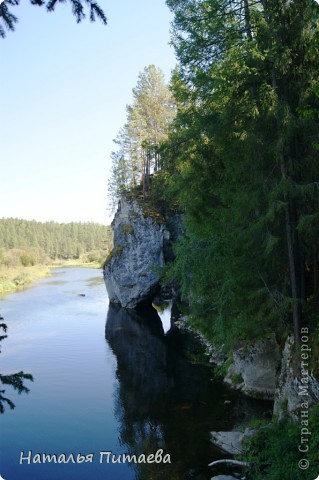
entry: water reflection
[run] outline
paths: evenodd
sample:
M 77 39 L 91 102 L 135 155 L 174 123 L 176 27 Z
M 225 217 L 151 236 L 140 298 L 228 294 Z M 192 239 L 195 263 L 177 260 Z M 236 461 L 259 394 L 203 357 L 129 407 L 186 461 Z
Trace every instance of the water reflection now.
M 117 376 L 119 383 L 115 401 L 116 415 L 120 421 L 120 438 L 128 453 L 137 455 L 155 453 L 159 448 L 170 455 L 172 464 L 142 464 L 137 467 L 137 479 L 142 480 L 169 478 L 174 479 L 203 479 L 212 477 L 206 467 L 213 458 L 219 458 L 222 454 L 214 450 L 209 440 L 209 430 L 227 430 L 232 428 L 237 421 L 236 412 L 241 411 L 241 400 L 213 377 L 213 371 L 211 367 L 193 361 L 199 354 L 201 348 L 189 334 L 183 333 L 173 327 L 165 335 L 160 318 L 155 309 L 151 308 L 142 312 L 133 312 L 110 305 L 108 313 L 105 333 L 106 339 L 117 359 Z M 225 406 L 225 399 L 230 399 L 232 408 Z M 244 408 L 247 413 L 247 401 Z
M 154 309 L 150 308 L 147 311 L 147 320 L 135 312 L 130 312 L 110 305 L 106 325 L 106 338 L 117 358 L 117 376 L 120 382 L 121 403 L 125 409 L 125 414 L 129 415 L 131 422 L 127 426 L 127 431 L 124 439 L 130 440 L 129 430 L 133 431 L 133 422 L 144 422 L 146 417 L 153 418 L 157 410 L 161 410 L 167 401 L 171 379 L 168 372 L 167 357 L 167 352 L 162 324 L 160 318 Z

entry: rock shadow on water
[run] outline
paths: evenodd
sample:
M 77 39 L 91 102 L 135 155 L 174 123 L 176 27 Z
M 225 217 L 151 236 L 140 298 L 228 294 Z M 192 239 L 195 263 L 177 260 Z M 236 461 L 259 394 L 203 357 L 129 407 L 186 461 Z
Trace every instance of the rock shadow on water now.
M 167 373 L 167 356 L 164 333 L 161 321 L 155 309 L 151 308 L 145 309 L 143 317 L 136 311 L 129 311 L 119 307 L 110 305 L 106 325 L 106 338 L 117 359 L 117 376 L 120 382 L 120 387 L 124 394 L 123 401 L 128 412 L 136 420 L 143 419 L 161 404 L 169 392 L 169 379 Z
M 117 360 L 117 368 L 116 375 L 119 382 L 115 400 L 115 412 L 120 424 L 120 440 L 129 454 L 153 454 L 160 449 L 170 456 L 171 464 L 143 464 L 135 465 L 137 480 L 159 479 L 204 479 L 211 478 L 211 473 L 207 467 L 212 458 L 222 457 L 223 453 L 217 453 L 210 441 L 210 430 L 231 430 L 238 420 L 237 415 L 242 396 L 232 392 L 214 377 L 213 366 L 194 361 L 194 353 L 199 348 L 193 336 L 186 332 L 182 332 L 174 326 L 165 335 L 160 318 L 155 309 L 151 307 L 140 310 L 127 310 L 110 304 L 105 331 L 106 339 Z M 225 399 L 231 395 L 231 408 L 225 405 Z

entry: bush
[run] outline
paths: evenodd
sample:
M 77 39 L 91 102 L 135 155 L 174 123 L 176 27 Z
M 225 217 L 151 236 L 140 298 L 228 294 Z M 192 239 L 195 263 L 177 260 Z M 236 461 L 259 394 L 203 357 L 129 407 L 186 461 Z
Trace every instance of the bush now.
M 308 436 L 309 440 L 309 449 L 306 453 L 302 453 L 297 449 L 301 442 L 301 428 L 303 428 L 300 423 L 289 420 L 282 422 L 275 421 L 271 424 L 259 429 L 256 434 L 247 441 L 248 450 L 243 459 L 256 463 L 257 467 L 247 478 L 254 480 L 312 480 L 316 478 L 319 472 L 319 404 L 313 408 L 309 417 L 309 430 L 312 434 Z M 307 459 L 309 462 L 309 468 L 305 470 L 300 469 L 298 463 L 302 459 Z
M 118 245 L 115 251 L 115 253 L 118 257 L 119 256 L 122 254 L 124 247 L 122 245 Z
M 113 256 L 114 252 L 113 248 L 108 254 L 104 261 L 102 265 L 104 267 L 102 268 L 106 267 L 111 260 Z
M 13 280 L 16 286 L 23 286 L 32 282 L 32 280 L 28 274 L 23 272 L 16 277 L 15 276 L 14 280 Z
M 125 233 L 129 234 L 133 234 L 134 233 L 134 229 L 132 225 L 130 224 L 124 224 L 122 228 L 122 231 L 125 235 Z
M 23 253 L 20 257 L 20 261 L 23 266 L 25 267 L 30 266 L 34 266 L 35 264 L 35 260 L 31 255 L 27 253 Z

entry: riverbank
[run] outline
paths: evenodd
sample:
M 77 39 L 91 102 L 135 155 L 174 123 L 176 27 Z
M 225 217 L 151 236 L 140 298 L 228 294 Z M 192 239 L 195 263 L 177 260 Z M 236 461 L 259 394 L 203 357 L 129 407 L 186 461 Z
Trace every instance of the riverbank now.
M 102 268 L 99 262 L 80 262 L 82 261 L 72 259 L 73 260 L 57 261 L 47 264 L 41 264 L 26 266 L 3 268 L 0 269 L 0 295 L 17 292 L 18 291 L 28 287 L 35 283 L 39 279 L 51 276 L 53 268 L 72 267 Z

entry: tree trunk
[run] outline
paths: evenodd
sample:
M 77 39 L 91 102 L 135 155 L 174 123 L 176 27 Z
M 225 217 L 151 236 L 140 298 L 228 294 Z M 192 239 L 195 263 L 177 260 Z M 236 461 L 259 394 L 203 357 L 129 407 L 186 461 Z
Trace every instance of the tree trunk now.
M 317 240 L 317 236 L 313 228 L 313 236 L 312 240 L 313 244 L 313 291 L 314 297 L 317 301 L 319 292 L 318 293 L 319 285 L 319 274 L 318 255 Z
M 248 0 L 244 0 L 244 5 L 245 23 L 245 29 L 247 36 L 249 40 L 252 40 L 251 22 L 250 17 L 250 13 Z
M 291 295 L 293 303 L 292 307 L 293 309 L 293 318 L 294 342 L 295 348 L 298 348 L 300 344 L 301 328 L 301 319 L 302 313 L 301 304 L 300 277 L 298 274 L 298 267 L 300 264 L 300 247 L 298 239 L 298 234 L 296 230 L 296 208 L 294 204 L 294 200 L 290 198 L 286 198 L 285 215 L 285 220 L 286 236 L 289 265 L 291 289 Z M 286 166 L 283 152 L 280 156 L 281 169 L 282 177 L 287 180 Z
M 285 209 L 285 218 L 286 240 L 287 249 L 289 264 L 291 291 L 293 318 L 294 344 L 296 349 L 298 349 L 300 344 L 301 330 L 301 319 L 302 313 L 300 293 L 300 277 L 298 277 L 298 270 L 300 266 L 300 253 L 298 235 L 296 228 L 297 222 L 297 209 L 294 200 L 289 193 L 285 199 L 286 204 Z M 287 173 L 287 162 L 282 148 L 280 155 L 280 166 L 282 178 L 287 181 L 291 180 Z M 276 113 L 276 119 L 278 135 L 279 137 L 283 134 L 278 113 Z M 274 89 L 278 94 L 276 75 L 273 69 L 272 74 L 272 85 Z M 286 91 L 284 91 L 283 96 L 287 104 L 288 102 L 288 95 Z

